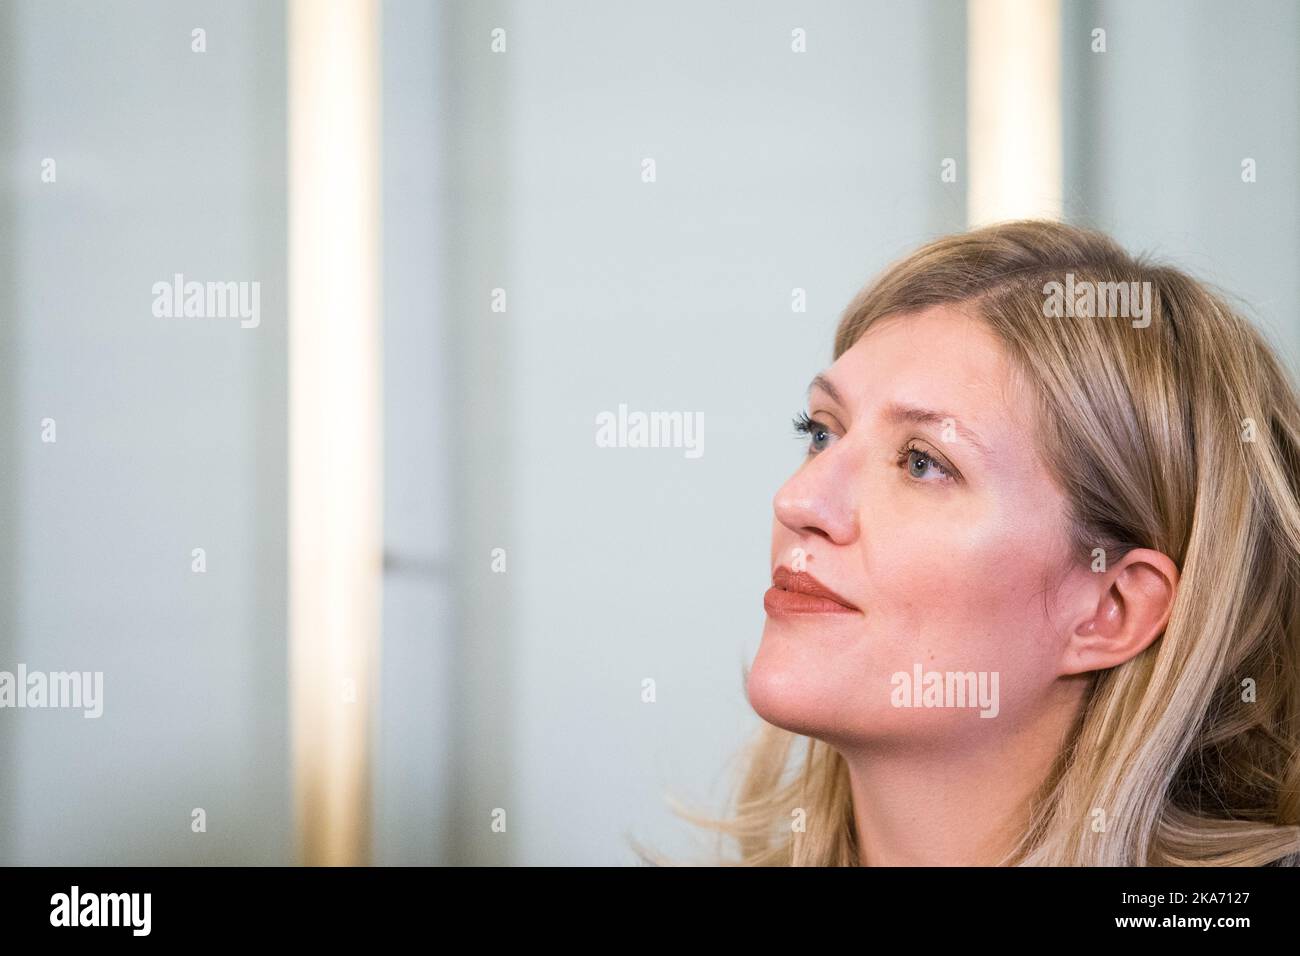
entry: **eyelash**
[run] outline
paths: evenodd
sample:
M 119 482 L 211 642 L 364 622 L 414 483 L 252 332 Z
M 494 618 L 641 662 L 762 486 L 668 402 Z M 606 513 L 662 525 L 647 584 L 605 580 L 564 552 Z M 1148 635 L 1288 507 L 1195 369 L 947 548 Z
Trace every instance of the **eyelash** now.
M 942 475 L 944 481 L 958 480 L 959 476 L 953 469 L 946 465 L 933 454 L 915 445 L 914 440 L 910 440 L 897 452 L 896 465 L 901 468 L 907 466 L 910 456 L 915 453 L 928 462 Z M 800 412 L 794 419 L 793 423 L 797 435 L 811 435 L 822 432 L 830 432 L 826 426 L 812 418 L 805 412 Z M 816 454 L 815 450 L 810 447 L 809 454 Z
M 924 449 L 916 447 L 910 439 L 907 444 L 899 450 L 897 461 L 898 467 L 906 467 L 911 454 L 915 453 L 928 462 L 943 476 L 943 481 L 954 481 L 958 477 L 954 471 L 943 463 L 934 455 Z
M 793 424 L 797 435 L 812 435 L 817 432 L 829 432 L 829 429 L 821 423 L 813 419 L 805 412 L 800 412 L 794 417 Z M 813 449 L 810 446 L 809 453 L 813 453 Z

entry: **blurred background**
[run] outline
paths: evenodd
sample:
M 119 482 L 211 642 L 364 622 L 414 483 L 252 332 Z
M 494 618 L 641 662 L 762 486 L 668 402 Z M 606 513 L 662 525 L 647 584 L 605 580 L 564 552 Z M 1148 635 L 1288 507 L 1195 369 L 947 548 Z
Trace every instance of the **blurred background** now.
M 103 672 L 103 716 L 68 709 L 0 708 L 0 864 L 634 864 L 628 836 L 688 859 L 710 846 L 670 812 L 665 795 L 718 812 L 734 784 L 737 753 L 760 723 L 744 700 L 741 668 L 756 652 L 762 624 L 773 494 L 802 456 L 790 426 L 811 376 L 830 363 L 832 329 L 852 294 L 883 266 L 933 236 L 1020 214 L 1056 215 L 1108 231 L 1132 250 L 1156 252 L 1237 295 L 1295 368 L 1300 322 L 1300 11 L 1292 0 L 1092 0 L 604 2 L 337 2 L 0 0 L 0 373 L 0 516 L 0 671 Z M 596 417 L 620 408 L 699 415 L 702 451 L 599 446 Z M 188 280 L 259 284 L 259 320 L 158 314 L 155 283 Z

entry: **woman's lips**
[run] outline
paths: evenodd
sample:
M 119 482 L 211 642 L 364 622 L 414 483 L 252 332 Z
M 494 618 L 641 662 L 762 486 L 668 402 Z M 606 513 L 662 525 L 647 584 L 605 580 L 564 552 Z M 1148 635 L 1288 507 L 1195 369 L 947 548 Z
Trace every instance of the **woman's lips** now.
M 859 609 L 827 588 L 805 571 L 795 572 L 781 565 L 773 573 L 773 586 L 764 594 L 764 607 L 769 614 L 846 613 L 860 613 Z

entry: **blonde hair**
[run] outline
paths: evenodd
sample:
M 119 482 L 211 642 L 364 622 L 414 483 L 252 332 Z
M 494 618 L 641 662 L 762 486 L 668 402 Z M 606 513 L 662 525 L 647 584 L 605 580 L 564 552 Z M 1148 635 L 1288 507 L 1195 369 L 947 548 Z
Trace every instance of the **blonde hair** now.
M 1004 865 L 1300 865 L 1300 411 L 1295 392 L 1266 341 L 1224 298 L 1177 269 L 1129 254 L 1101 233 L 1053 222 L 1020 220 L 938 239 L 894 264 L 858 294 L 843 313 L 833 344 L 838 359 L 876 320 L 941 304 L 954 305 L 983 320 L 1000 338 L 1038 399 L 1039 450 L 1072 506 L 1073 548 L 1084 562 L 1100 547 L 1110 562 L 1136 547 L 1160 550 L 1179 566 L 1180 583 L 1167 628 L 1146 650 L 1120 665 L 1097 674 L 1069 742 L 1037 794 L 1030 823 Z M 677 814 L 737 844 L 739 857 L 714 860 L 723 865 L 859 865 L 846 760 L 826 744 L 765 723 L 743 756 L 746 768 L 730 819 L 711 819 L 673 803 Z M 1150 325 L 1139 328 L 1125 318 L 1046 318 L 1048 283 L 1064 283 L 1069 273 L 1076 283 L 1151 283 Z M 808 814 L 802 831 L 790 826 L 797 806 Z M 669 862 L 632 841 L 646 862 Z M 806 749 L 791 773 L 790 758 L 801 741 Z

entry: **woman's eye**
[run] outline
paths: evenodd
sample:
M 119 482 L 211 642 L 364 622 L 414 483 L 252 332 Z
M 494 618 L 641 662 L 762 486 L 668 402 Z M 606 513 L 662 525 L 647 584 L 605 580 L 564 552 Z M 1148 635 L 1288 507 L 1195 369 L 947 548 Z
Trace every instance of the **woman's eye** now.
M 794 424 L 797 434 L 808 435 L 808 450 L 810 454 L 825 450 L 835 436 L 828 427 L 810 417 L 806 414 L 802 413 L 795 418 Z
M 924 481 L 928 479 L 942 481 L 952 477 L 951 472 L 923 450 L 909 447 L 905 449 L 904 462 L 910 476 L 917 480 Z

